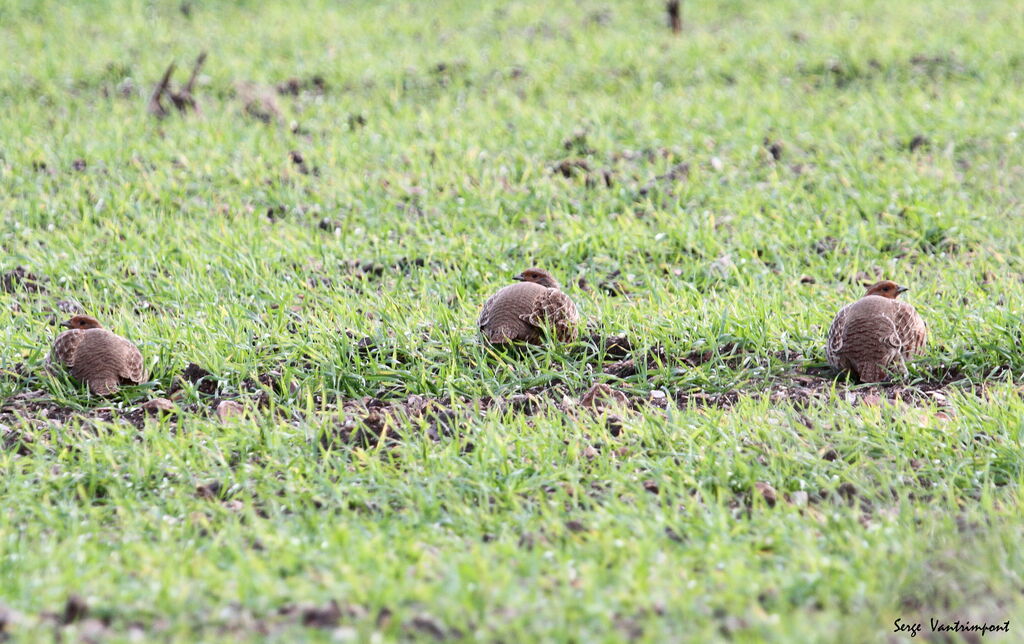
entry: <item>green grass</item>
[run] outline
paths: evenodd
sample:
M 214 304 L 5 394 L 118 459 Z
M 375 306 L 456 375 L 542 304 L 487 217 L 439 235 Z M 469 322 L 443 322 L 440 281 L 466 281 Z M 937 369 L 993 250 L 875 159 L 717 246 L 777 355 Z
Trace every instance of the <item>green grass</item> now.
M 26 641 L 103 636 L 166 641 L 443 638 L 494 641 L 871 641 L 893 636 L 893 621 L 949 620 L 1011 622 L 1011 634 L 985 638 L 1012 642 L 1022 629 L 1022 312 L 1024 50 L 1019 7 L 999 2 L 684 2 L 685 32 L 673 38 L 659 2 L 499 3 L 193 3 L 187 16 L 176 3 L 0 1 L 0 45 L 12 54 L 0 71 L 0 273 L 22 266 L 44 279 L 45 291 L 0 291 L 0 491 L 0 603 L 16 614 L 0 629 Z M 899 382 L 876 392 L 824 374 L 823 338 L 834 312 L 882 275 L 904 284 L 932 333 L 925 353 Z M 482 346 L 474 322 L 485 297 L 531 264 L 548 268 L 562 281 L 590 326 L 587 340 L 507 355 Z M 71 300 L 141 346 L 153 379 L 107 400 L 92 399 L 77 382 L 41 370 L 63 303 Z M 201 112 L 158 120 L 146 112 L 147 95 L 169 62 L 178 61 L 177 84 L 203 49 L 209 53 L 196 93 Z M 266 124 L 245 112 L 242 82 L 261 88 L 317 75 L 326 87 L 274 98 L 279 115 Z M 215 394 L 187 384 L 171 417 L 140 420 L 137 404 L 168 393 L 189 362 L 211 371 Z M 594 381 L 627 391 L 639 410 L 618 410 L 623 431 L 575 406 Z M 625 334 L 641 369 L 623 380 L 607 375 L 602 338 Z M 368 405 L 385 409 L 368 441 L 350 440 Z M 246 404 L 246 416 L 222 424 L 211 410 L 224 397 Z M 86 599 L 89 619 L 60 625 L 70 595 Z M 401 413 L 413 395 L 433 406 L 422 418 Z M 666 393 L 668 409 L 642 403 L 654 391 Z M 251 382 L 273 370 L 280 376 L 268 387 Z M 219 482 L 212 499 L 196 489 Z

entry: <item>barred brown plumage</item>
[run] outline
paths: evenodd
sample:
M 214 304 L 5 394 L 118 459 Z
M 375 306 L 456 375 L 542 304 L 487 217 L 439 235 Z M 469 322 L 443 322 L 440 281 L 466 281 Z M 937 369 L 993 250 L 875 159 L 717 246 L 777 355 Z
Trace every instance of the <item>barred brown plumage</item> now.
M 575 305 L 569 297 L 561 291 L 558 283 L 550 273 L 541 269 L 531 268 L 514 277 L 520 283 L 503 287 L 485 302 L 478 321 L 479 330 L 491 344 L 501 344 L 517 342 L 540 343 L 545 325 L 552 329 L 557 340 L 568 343 L 576 339 L 578 333 L 579 315 Z
M 73 377 L 86 383 L 93 394 L 106 395 L 116 392 L 122 383 L 138 384 L 145 380 L 143 358 L 137 347 L 126 339 L 103 328 L 97 320 L 89 316 L 77 315 L 62 324 L 70 329 L 59 334 L 46 361 L 48 369 L 54 364 L 65 365 Z
M 838 369 L 853 371 L 862 382 L 880 382 L 887 379 L 890 366 L 898 361 L 905 371 L 905 360 L 919 353 L 925 344 L 927 333 L 925 324 L 912 305 L 895 299 L 907 288 L 886 280 L 871 285 L 862 298 L 846 306 L 837 313 L 829 330 L 826 348 L 826 356 L 830 365 Z

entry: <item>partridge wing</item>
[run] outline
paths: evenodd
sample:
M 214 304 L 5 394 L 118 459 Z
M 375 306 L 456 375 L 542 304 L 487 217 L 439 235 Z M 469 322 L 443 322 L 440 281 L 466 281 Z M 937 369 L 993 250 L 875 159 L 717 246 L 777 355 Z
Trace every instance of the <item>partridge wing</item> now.
M 48 370 L 54 363 L 63 365 L 70 368 L 74 367 L 77 350 L 82 338 L 81 331 L 75 329 L 66 331 L 58 335 L 46 360 L 46 366 Z
M 535 327 L 542 328 L 546 321 L 553 329 L 556 337 L 559 341 L 570 342 L 576 338 L 578 331 L 579 315 L 575 305 L 569 297 L 559 290 L 549 288 L 535 299 L 531 312 L 522 317 L 523 321 Z
M 539 293 L 543 291 L 543 287 L 529 283 L 509 285 L 501 289 L 485 303 L 478 323 L 482 333 L 491 343 L 501 343 L 515 341 L 535 341 L 537 332 L 524 318 L 524 313 L 530 312 Z
M 491 296 L 483 305 L 478 321 L 478 327 L 481 332 L 486 334 L 488 327 L 493 323 L 496 295 Z
M 904 302 L 896 301 L 894 309 L 894 323 L 900 340 L 901 352 L 906 358 L 921 352 L 926 341 L 927 335 L 927 328 L 923 320 L 912 305 Z
M 124 346 L 123 361 L 120 367 L 119 374 L 120 377 L 137 384 L 145 380 L 143 356 L 137 347 L 126 339 L 120 338 Z
M 836 315 L 829 329 L 827 339 L 826 348 L 826 357 L 829 364 L 835 368 L 841 368 L 841 359 L 840 354 L 844 346 L 846 331 L 849 305 L 840 310 Z

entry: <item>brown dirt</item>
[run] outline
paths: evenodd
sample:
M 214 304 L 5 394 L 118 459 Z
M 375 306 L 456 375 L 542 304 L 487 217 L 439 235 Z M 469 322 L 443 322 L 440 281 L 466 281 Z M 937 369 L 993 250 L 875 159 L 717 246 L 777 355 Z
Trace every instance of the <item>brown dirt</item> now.
M 779 161 L 782 159 L 784 148 L 781 142 L 766 137 L 763 142 L 765 148 L 771 156 L 774 161 Z
M 946 406 L 950 389 L 980 391 L 983 385 L 964 385 L 962 375 L 955 370 L 944 370 L 925 382 L 857 386 L 831 369 L 798 365 L 802 357 L 785 351 L 774 358 L 794 365 L 790 371 L 732 390 L 708 391 L 691 388 L 672 390 L 615 385 L 617 390 L 597 381 L 589 394 L 556 381 L 498 398 L 458 399 L 412 395 L 392 400 L 367 397 L 346 400 L 320 399 L 337 419 L 319 440 L 327 448 L 341 445 L 392 446 L 408 435 L 423 434 L 435 441 L 457 436 L 478 416 L 488 411 L 529 416 L 549 411 L 574 415 L 591 406 L 600 412 L 610 401 L 628 409 L 666 409 L 671 401 L 681 408 L 730 408 L 743 396 L 766 397 L 774 403 L 790 403 L 800 409 L 835 397 L 851 404 L 874 405 L 887 401 L 915 404 L 926 402 Z M 53 423 L 63 424 L 77 418 L 81 421 L 124 422 L 141 429 L 148 418 L 162 418 L 155 401 L 141 400 L 124 410 L 109 406 L 81 409 L 58 405 L 45 390 L 25 389 L 0 403 L 0 426 L 4 448 L 29 453 L 36 439 L 35 430 Z M 269 407 L 271 397 L 295 395 L 298 384 L 282 381 L 282 371 L 271 369 L 232 388 L 198 364 L 190 363 L 173 381 L 167 397 L 177 405 L 166 417 L 175 424 L 183 414 L 201 414 L 212 418 L 223 401 L 237 402 L 247 408 Z M 635 377 L 640 363 L 653 370 L 675 362 L 661 347 L 639 349 L 624 335 L 604 336 L 596 330 L 583 339 L 587 357 L 606 373 L 621 378 Z M 751 353 L 736 343 L 726 343 L 712 350 L 691 352 L 674 365 L 695 367 L 716 359 L 730 364 L 748 359 Z M 356 352 L 369 358 L 391 361 L 405 359 L 388 346 L 379 346 L 373 338 L 353 338 Z M 0 377 L 27 386 L 30 381 L 24 364 L 0 373 Z M 188 405 L 179 404 L 185 383 L 193 384 L 204 400 Z M 624 418 L 610 414 L 605 424 L 612 435 L 622 432 Z M 840 458 L 833 450 L 820 454 L 826 461 Z
M 623 359 L 628 357 L 633 350 L 633 346 L 627 336 L 623 335 L 613 335 L 605 337 L 599 332 L 593 331 L 582 338 L 583 342 L 592 346 L 595 351 L 604 346 L 605 354 L 608 358 L 617 359 Z
M 639 373 L 638 361 L 639 359 L 641 364 L 645 364 L 648 370 L 657 368 L 659 364 L 665 364 L 666 356 L 663 348 L 656 346 L 647 350 L 643 355 L 636 357 L 629 357 L 625 359 L 605 365 L 603 369 L 604 373 L 620 378 L 629 378 Z
M 61 623 L 64 625 L 70 624 L 83 619 L 89 614 L 89 606 L 85 599 L 78 595 L 72 594 L 67 598 L 61 619 Z
M 602 412 L 609 408 L 620 407 L 627 407 L 629 402 L 626 394 L 603 383 L 595 383 L 582 397 L 580 401 L 580 406 L 598 413 Z
M 85 411 L 59 405 L 50 398 L 47 392 L 40 390 L 28 390 L 9 397 L 0 407 L 0 424 L 14 428 L 23 427 L 22 419 L 33 419 L 63 424 L 75 418 L 108 422 L 120 420 L 139 428 L 143 426 L 146 413 L 144 409 L 119 410 L 112 407 L 101 407 Z M 35 440 L 20 429 L 4 436 L 5 443 L 14 444 L 23 443 L 22 450 Z
M 126 613 L 121 606 L 92 606 L 82 597 L 72 593 L 57 610 L 45 610 L 36 615 L 26 615 L 0 603 L 0 640 L 4 640 L 21 625 L 35 623 L 52 626 L 57 641 L 67 640 L 93 642 L 106 641 L 112 637 L 140 640 L 160 639 L 161 635 L 170 631 L 172 624 L 165 618 L 146 613 Z M 393 620 L 393 611 L 387 606 L 381 606 L 375 615 L 364 605 L 330 599 L 322 603 L 302 602 L 285 604 L 266 613 L 254 612 L 235 602 L 216 607 L 215 616 L 203 624 L 203 628 L 222 637 L 231 634 L 266 637 L 298 626 L 328 630 L 370 618 L 374 619 L 379 629 L 386 629 Z M 402 629 L 410 636 L 428 636 L 439 641 L 463 638 L 463 632 L 422 611 L 422 604 L 412 604 L 409 608 L 416 612 L 402 624 Z
M 216 378 L 207 370 L 194 363 L 189 363 L 185 370 L 175 378 L 168 396 L 173 397 L 174 394 L 184 388 L 183 383 L 190 383 L 196 386 L 197 391 L 202 394 L 211 395 L 215 394 L 219 388 L 219 384 Z
M 316 176 L 320 175 L 319 167 L 308 165 L 303 155 L 297 150 L 293 150 L 289 152 L 289 157 L 292 163 L 300 174 L 307 175 Z
M 929 138 L 921 134 L 918 134 L 910 139 L 906 146 L 908 150 L 912 153 L 922 148 L 927 148 L 930 144 Z
M 19 290 L 32 293 L 46 293 L 46 288 L 43 283 L 47 278 L 35 274 L 27 270 L 25 267 L 19 266 L 0 275 L 0 291 L 7 293 L 13 293 Z
M 590 164 L 584 159 L 578 158 L 570 158 L 556 162 L 552 168 L 554 172 L 559 173 L 566 178 L 570 178 L 577 175 L 589 176 L 591 172 Z
M 325 79 L 319 75 L 314 75 L 307 78 L 301 79 L 297 77 L 293 77 L 276 84 L 275 89 L 278 94 L 284 96 L 298 96 L 302 94 L 322 95 L 326 93 L 327 87 Z

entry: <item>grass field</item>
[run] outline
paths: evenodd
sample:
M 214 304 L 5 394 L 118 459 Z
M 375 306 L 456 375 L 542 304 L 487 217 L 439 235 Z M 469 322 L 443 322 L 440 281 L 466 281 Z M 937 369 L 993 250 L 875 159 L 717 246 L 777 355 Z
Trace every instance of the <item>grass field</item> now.
M 685 30 L 674 37 L 659 2 L 256 3 L 0 0 L 0 42 L 9 55 L 0 71 L 0 434 L 0 631 L 22 641 L 448 640 L 522 641 L 912 641 L 893 624 L 923 622 L 919 640 L 978 636 L 931 632 L 929 619 L 1011 625 L 984 641 L 1016 641 L 1024 630 L 1022 402 L 1024 21 L 1018 2 L 684 2 Z M 881 276 L 904 284 L 932 334 L 924 355 L 887 386 L 863 387 L 827 369 L 822 342 L 833 314 Z M 588 324 L 579 342 L 504 353 L 484 346 L 474 325 L 484 299 L 533 264 L 554 272 Z M 59 322 L 81 308 L 141 346 L 152 380 L 105 400 L 41 367 Z M 148 95 L 172 60 L 178 87 L 201 51 L 209 53 L 193 92 L 199 109 L 158 118 L 147 112 Z M 590 413 L 578 401 L 595 381 L 625 392 L 630 404 Z M 147 417 L 138 405 L 159 395 L 175 400 L 173 414 Z M 244 414 L 223 420 L 213 411 L 223 399 L 242 404 Z

